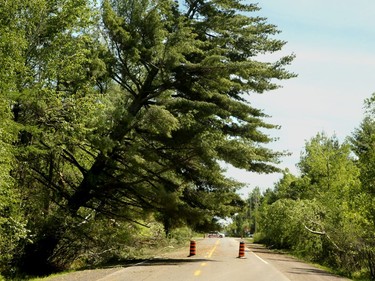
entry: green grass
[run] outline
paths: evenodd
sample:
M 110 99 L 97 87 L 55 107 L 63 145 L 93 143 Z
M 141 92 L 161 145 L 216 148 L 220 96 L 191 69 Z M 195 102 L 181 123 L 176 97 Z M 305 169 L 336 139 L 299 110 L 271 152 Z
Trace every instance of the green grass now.
M 24 281 L 47 281 L 51 279 L 52 278 L 65 275 L 75 271 L 66 271 L 68 272 L 64 272 L 50 275 L 50 276 L 38 278 L 24 279 Z

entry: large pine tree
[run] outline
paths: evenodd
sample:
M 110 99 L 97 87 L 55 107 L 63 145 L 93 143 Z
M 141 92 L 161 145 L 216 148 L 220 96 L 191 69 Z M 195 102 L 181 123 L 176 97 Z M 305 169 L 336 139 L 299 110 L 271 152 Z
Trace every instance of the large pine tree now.
M 242 4 L 237 0 L 196 1 L 144 0 L 105 0 L 102 4 L 102 21 L 96 23 L 102 30 L 102 36 L 98 38 L 93 30 L 95 15 L 89 11 L 85 1 L 51 1 L 38 0 L 40 9 L 33 4 L 26 8 L 29 25 L 24 31 L 29 44 L 24 63 L 28 68 L 20 82 L 20 95 L 15 99 L 14 114 L 16 122 L 23 125 L 19 145 L 22 149 L 18 156 L 22 172 L 18 183 L 28 183 L 28 196 L 34 198 L 35 205 L 29 210 L 30 215 L 41 210 L 31 224 L 36 231 L 34 243 L 25 247 L 25 255 L 20 260 L 29 263 L 30 269 L 45 268 L 58 256 L 56 250 L 68 229 L 83 226 L 82 220 L 94 214 L 134 221 L 151 212 L 164 223 L 166 232 L 177 225 L 187 224 L 199 230 L 210 224 L 215 216 L 229 215 L 240 201 L 235 192 L 240 184 L 224 176 L 221 161 L 249 171 L 269 173 L 277 170 L 275 165 L 282 154 L 265 147 L 272 140 L 263 130 L 278 127 L 265 122 L 266 114 L 261 110 L 251 106 L 251 95 L 278 88 L 274 81 L 294 77 L 285 68 L 294 56 L 286 56 L 273 63 L 260 61 L 261 55 L 279 51 L 285 43 L 272 37 L 279 31 L 265 19 L 253 15 L 259 8 L 255 5 Z
M 261 120 L 265 117 L 263 112 L 247 103 L 247 94 L 256 92 L 260 93 L 277 87 L 272 79 L 284 79 L 293 76 L 283 68 L 293 57 L 285 57 L 275 63 L 259 62 L 256 55 L 279 50 L 285 43 L 268 37 L 278 32 L 274 26 L 266 24 L 264 19 L 246 15 L 258 9 L 253 5 L 242 5 L 237 1 L 187 1 L 182 4 L 170 1 L 103 1 L 103 18 L 109 55 L 108 66 L 110 76 L 119 87 L 120 94 L 118 106 L 119 115 L 113 116 L 106 129 L 104 137 L 110 141 L 109 146 L 99 148 L 90 167 L 69 200 L 68 207 L 74 214 L 81 207 L 98 200 L 103 201 L 103 191 L 110 193 L 122 192 L 143 198 L 148 194 L 137 186 L 146 184 L 145 190 L 150 188 L 150 180 L 166 185 L 163 181 L 172 179 L 167 174 L 173 170 L 174 176 L 182 177 L 181 182 L 174 183 L 176 190 L 185 182 L 191 182 L 199 186 L 201 181 L 207 181 L 207 174 L 202 180 L 198 175 L 208 168 L 219 172 L 218 160 L 227 161 L 237 167 L 258 172 L 271 172 L 276 169 L 271 165 L 281 155 L 260 146 L 272 140 L 259 129 L 276 127 Z M 137 153 L 144 167 L 138 163 L 129 167 L 130 159 L 123 161 L 127 157 L 134 158 Z M 116 173 L 123 173 L 124 177 L 117 176 L 115 183 L 108 187 L 108 182 L 113 180 Z M 209 184 L 214 189 L 215 184 Z

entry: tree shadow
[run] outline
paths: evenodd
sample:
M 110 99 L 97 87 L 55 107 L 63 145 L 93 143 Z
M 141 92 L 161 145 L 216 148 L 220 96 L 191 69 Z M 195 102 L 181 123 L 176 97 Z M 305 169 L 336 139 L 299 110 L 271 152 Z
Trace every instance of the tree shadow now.
M 251 243 L 247 244 L 246 245 L 249 249 L 255 253 L 274 254 L 273 250 L 271 250 L 265 246 L 263 245 Z
M 117 261 L 110 262 L 100 266 L 94 268 L 96 269 L 100 268 L 105 269 L 105 268 L 124 267 L 147 266 L 164 266 L 168 265 L 171 266 L 176 266 L 189 263 L 215 262 L 217 262 L 216 261 L 212 259 L 208 259 L 198 258 L 186 257 L 188 258 L 180 258 L 176 259 L 170 258 L 159 258 L 141 259 L 137 259 Z
M 296 267 L 289 269 L 288 273 L 298 275 L 308 275 L 321 276 L 325 276 L 333 278 L 338 278 L 338 281 L 340 277 L 337 276 L 328 272 L 315 268 Z
M 303 266 L 304 262 L 299 260 L 295 258 L 290 258 L 284 253 L 277 251 L 268 248 L 263 245 L 255 244 L 250 244 L 246 246 L 249 247 L 251 251 L 257 254 L 263 254 L 266 259 L 272 261 L 284 263 L 284 264 L 289 263 L 289 268 L 286 272 L 291 275 L 296 275 L 307 276 L 307 275 L 320 277 L 321 278 L 328 277 L 332 280 L 344 280 L 341 277 L 326 271 L 316 268 L 307 266 Z M 298 267 L 299 262 L 302 266 Z M 294 267 L 292 266 L 294 262 Z
M 280 257 L 280 258 L 271 257 L 267 257 L 267 259 L 280 262 L 286 262 L 293 263 L 298 262 L 298 261 L 290 259 Z

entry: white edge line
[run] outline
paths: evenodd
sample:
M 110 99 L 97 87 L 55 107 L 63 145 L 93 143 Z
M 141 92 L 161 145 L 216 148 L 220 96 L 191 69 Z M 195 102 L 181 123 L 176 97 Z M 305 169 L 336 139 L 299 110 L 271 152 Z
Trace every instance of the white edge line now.
M 127 267 L 123 267 L 118 270 L 103 277 L 95 281 L 104 281 L 108 278 L 121 273 L 130 267 L 133 267 L 141 265 L 146 263 L 150 261 L 148 260 L 146 260 L 129 266 Z
M 260 260 L 264 263 L 266 264 L 270 264 L 268 262 L 263 259 L 253 252 L 254 255 Z

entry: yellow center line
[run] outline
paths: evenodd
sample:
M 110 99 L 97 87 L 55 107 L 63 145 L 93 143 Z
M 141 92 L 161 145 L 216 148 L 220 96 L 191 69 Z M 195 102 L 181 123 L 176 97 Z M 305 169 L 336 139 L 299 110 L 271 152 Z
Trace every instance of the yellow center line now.
M 214 247 L 210 252 L 207 257 L 207 258 L 211 258 L 218 245 L 220 244 L 220 240 L 217 240 Z
M 201 274 L 201 270 L 197 270 L 194 272 L 194 276 L 199 276 Z
M 208 255 L 204 257 L 208 258 L 211 258 L 217 247 L 220 243 L 220 240 L 217 240 L 215 243 L 214 247 L 211 250 L 208 254 Z M 201 275 L 202 271 L 201 270 L 197 270 L 194 272 L 194 276 L 196 276 L 196 277 Z M 205 262 L 200 263 L 201 267 L 203 267 L 207 265 L 207 263 Z

